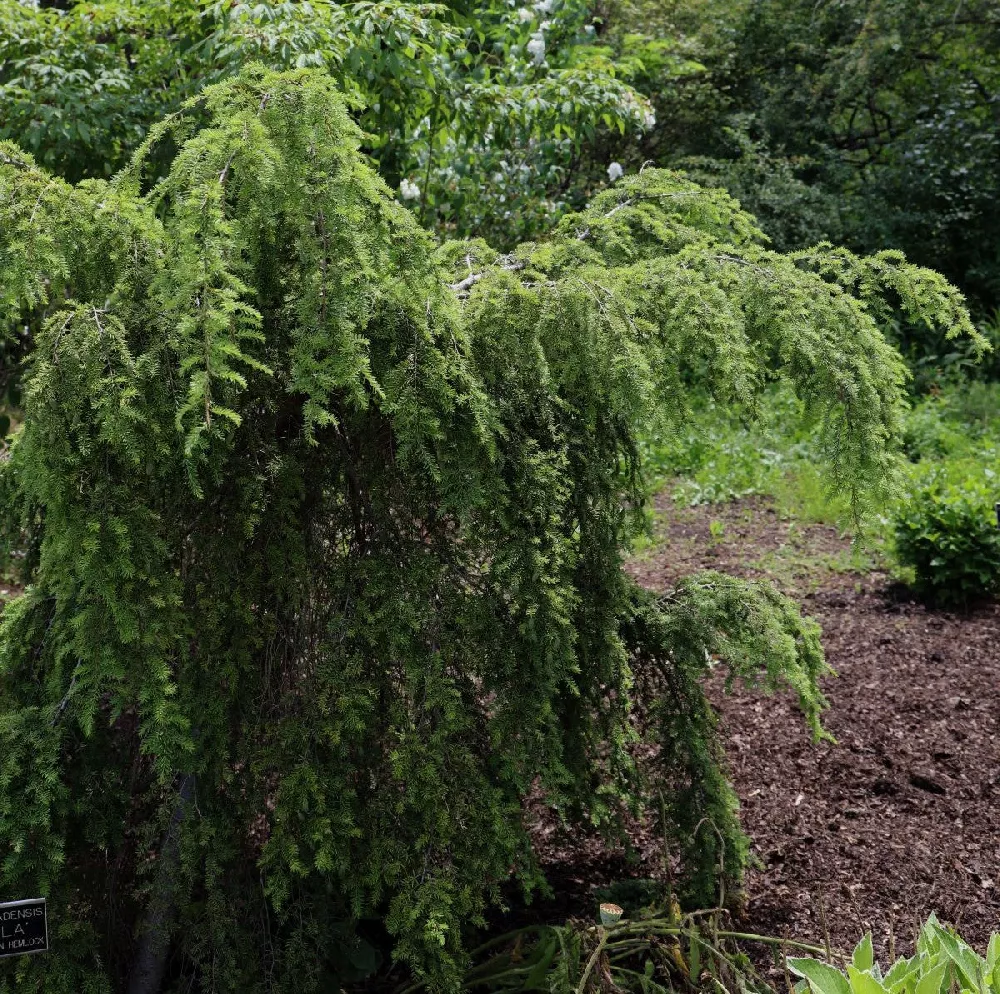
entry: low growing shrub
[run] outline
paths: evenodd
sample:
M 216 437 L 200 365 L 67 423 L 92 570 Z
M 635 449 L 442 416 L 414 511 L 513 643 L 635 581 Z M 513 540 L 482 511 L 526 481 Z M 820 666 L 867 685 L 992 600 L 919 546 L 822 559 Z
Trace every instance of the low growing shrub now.
M 980 475 L 953 482 L 942 470 L 930 474 L 905 501 L 896 507 L 894 525 L 897 558 L 900 564 L 914 570 L 913 587 L 923 597 L 941 606 L 962 606 L 1000 592 L 1000 534 L 995 517 L 994 504 L 997 497 L 997 477 L 991 469 L 985 469 Z
M 928 396 L 916 403 L 903 419 L 902 437 L 904 450 L 911 461 L 965 457 L 982 458 L 981 454 L 1000 436 L 1000 384 L 963 380 L 951 384 L 937 394 Z

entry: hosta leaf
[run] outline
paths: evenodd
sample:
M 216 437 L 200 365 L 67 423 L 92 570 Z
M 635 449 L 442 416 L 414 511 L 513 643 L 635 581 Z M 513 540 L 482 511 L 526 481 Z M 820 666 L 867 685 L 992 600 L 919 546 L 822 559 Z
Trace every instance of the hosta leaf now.
M 814 959 L 808 958 L 788 958 L 787 963 L 790 970 L 794 973 L 805 978 L 809 983 L 814 994 L 851 994 L 851 986 L 846 977 L 833 967 Z
M 852 965 L 848 965 L 847 970 L 851 989 L 854 994 L 888 994 L 886 987 L 867 972 L 858 969 Z
M 871 970 L 874 963 L 874 956 L 871 932 L 867 932 L 855 948 L 852 958 L 852 963 L 855 969 L 863 972 Z

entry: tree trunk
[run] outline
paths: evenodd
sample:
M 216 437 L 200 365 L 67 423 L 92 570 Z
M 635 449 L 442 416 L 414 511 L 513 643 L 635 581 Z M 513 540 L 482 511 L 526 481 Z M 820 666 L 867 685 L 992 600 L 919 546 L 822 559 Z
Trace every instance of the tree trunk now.
M 138 936 L 138 946 L 132 968 L 127 994 L 159 994 L 163 983 L 177 911 L 177 880 L 180 852 L 180 828 L 194 791 L 195 778 L 193 774 L 184 774 L 180 781 L 177 801 L 161 846 L 160 859 L 155 881 Z

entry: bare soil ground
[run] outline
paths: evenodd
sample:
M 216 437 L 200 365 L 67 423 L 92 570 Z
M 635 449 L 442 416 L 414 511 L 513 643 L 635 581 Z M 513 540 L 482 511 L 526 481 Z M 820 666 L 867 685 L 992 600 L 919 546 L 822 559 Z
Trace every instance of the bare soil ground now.
M 712 686 L 743 818 L 759 866 L 750 872 L 744 924 L 759 933 L 817 941 L 848 951 L 868 928 L 885 960 L 891 931 L 901 953 L 910 946 L 916 923 L 932 911 L 958 926 L 973 944 L 983 948 L 991 931 L 1000 930 L 1000 604 L 961 614 L 936 612 L 915 602 L 885 574 L 859 568 L 848 538 L 833 528 L 783 521 L 765 501 L 750 499 L 713 507 L 679 508 L 665 496 L 658 499 L 658 542 L 630 562 L 630 571 L 650 589 L 667 589 L 680 577 L 707 567 L 737 575 L 770 578 L 822 624 L 826 654 L 837 674 L 823 683 L 830 706 L 823 723 L 838 741 L 814 745 L 791 697 L 739 691 L 728 697 Z M 543 818 L 535 828 L 550 874 L 571 914 L 585 913 L 577 902 L 589 888 L 623 876 L 656 876 L 658 841 L 637 825 L 633 841 L 639 862 L 626 863 L 623 852 L 605 852 L 596 838 L 564 838 Z

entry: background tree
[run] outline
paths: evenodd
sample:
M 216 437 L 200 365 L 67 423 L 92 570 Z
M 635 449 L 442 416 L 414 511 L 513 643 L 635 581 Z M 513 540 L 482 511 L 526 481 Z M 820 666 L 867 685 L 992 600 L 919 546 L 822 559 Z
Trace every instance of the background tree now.
M 939 269 L 964 290 L 982 327 L 996 329 L 991 317 L 1000 303 L 1000 258 L 997 239 L 1000 166 L 1000 10 L 994 0 L 930 2 L 923 0 L 854 0 L 816 3 L 787 0 L 717 4 L 711 0 L 673 0 L 662 5 L 627 1 L 610 8 L 607 37 L 615 51 L 629 51 L 633 34 L 674 41 L 671 50 L 705 66 L 681 79 L 658 79 L 655 72 L 635 77 L 636 85 L 654 100 L 658 124 L 632 151 L 618 149 L 622 160 L 679 166 L 701 182 L 722 185 L 753 213 L 779 250 L 796 250 L 826 239 L 842 243 L 861 253 L 897 247 L 915 261 Z M 927 334 L 927 330 L 898 320 L 889 328 L 925 382 L 943 368 L 971 365 L 969 354 Z
M 582 0 L 537 0 L 533 3 L 460 3 L 332 2 L 206 3 L 199 0 L 103 0 L 97 3 L 69 3 L 66 10 L 15 3 L 0 10 L 0 136 L 13 140 L 67 180 L 110 175 L 123 166 L 153 123 L 208 83 L 225 77 L 253 58 L 279 68 L 312 66 L 325 68 L 357 103 L 351 107 L 383 176 L 427 223 L 456 235 L 481 234 L 507 247 L 543 228 L 579 198 L 575 177 L 597 133 L 610 129 L 630 132 L 652 126 L 651 105 L 626 80 L 635 67 L 629 61 L 612 62 L 611 50 L 595 45 L 591 10 Z
M 651 168 L 598 195 L 584 212 L 565 218 L 548 241 L 500 255 L 481 240 L 436 245 L 358 153 L 364 139 L 330 77 L 310 69 L 280 74 L 255 66 L 197 98 L 157 127 L 115 180 L 55 180 L 12 144 L 0 146 L 0 283 L 8 316 L 42 304 L 48 309 L 27 369 L 23 426 L 0 470 L 4 530 L 22 549 L 25 590 L 0 619 L 0 876 L 5 892 L 49 895 L 54 952 L 0 965 L 2 991 L 322 991 L 371 966 L 356 926 L 366 916 L 385 922 L 397 955 L 440 988 L 454 987 L 465 937 L 512 876 L 529 892 L 542 883 L 522 819 L 522 799 L 536 783 L 568 819 L 588 818 L 610 830 L 658 784 L 669 799 L 664 830 L 681 855 L 691 900 L 711 899 L 719 870 L 737 880 L 746 852 L 699 678 L 717 656 L 736 679 L 794 689 L 816 735 L 823 667 L 817 629 L 770 589 L 713 574 L 688 579 L 659 601 L 632 586 L 620 563 L 640 520 L 645 491 L 636 433 L 652 419 L 677 426 L 695 389 L 749 409 L 770 377 L 793 383 L 818 423 L 833 482 L 862 504 L 890 484 L 905 367 L 877 329 L 887 297 L 952 335 L 973 332 L 957 290 L 893 252 L 862 259 L 838 249 L 778 255 L 729 196 Z M 628 747 L 642 733 L 660 745 L 653 769 L 637 769 Z M 658 701 L 648 713 L 632 709 L 636 684 Z

